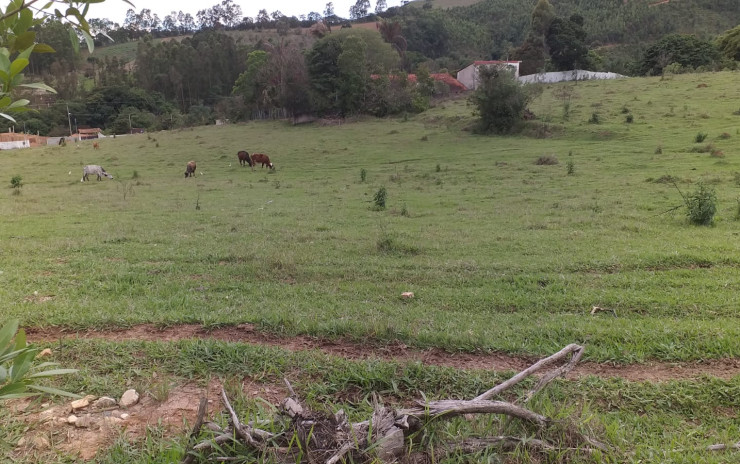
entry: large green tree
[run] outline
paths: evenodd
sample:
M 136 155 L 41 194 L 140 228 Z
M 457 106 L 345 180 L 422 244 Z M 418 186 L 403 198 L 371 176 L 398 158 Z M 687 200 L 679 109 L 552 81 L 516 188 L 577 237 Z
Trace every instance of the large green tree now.
M 740 61 L 740 24 L 738 26 L 726 32 L 718 37 L 716 41 L 716 45 L 724 56 L 728 59 L 736 61 Z
M 583 28 L 583 18 L 577 15 L 573 15 L 570 19 L 555 18 L 551 20 L 545 37 L 545 41 L 551 62 L 557 71 L 563 71 L 586 67 L 588 60 L 588 48 L 585 43 L 586 34 Z
M 364 29 L 343 29 L 318 40 L 306 56 L 314 109 L 320 113 L 340 113 L 352 110 L 353 105 L 348 102 L 355 97 L 362 98 L 365 88 L 360 93 L 360 82 L 368 83 L 371 74 L 385 75 L 399 67 L 399 56 L 390 44 L 384 42 L 377 32 Z M 349 76 L 353 79 L 351 85 L 343 84 L 343 78 Z M 350 57 L 358 62 L 350 64 Z M 341 63 L 339 58 L 344 54 Z
M 641 73 L 647 75 L 657 75 L 662 74 L 664 68 L 669 64 L 676 63 L 682 66 L 695 68 L 701 66 L 710 66 L 717 62 L 720 57 L 719 51 L 715 44 L 692 35 L 669 34 L 647 49 L 641 62 Z

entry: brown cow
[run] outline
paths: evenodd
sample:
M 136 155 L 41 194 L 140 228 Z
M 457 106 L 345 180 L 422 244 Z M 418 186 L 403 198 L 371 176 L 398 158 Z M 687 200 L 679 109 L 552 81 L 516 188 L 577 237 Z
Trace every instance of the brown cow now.
M 194 174 L 196 170 L 196 163 L 195 161 L 191 161 L 187 163 L 185 174 L 185 178 L 194 176 Z
M 245 166 L 243 165 L 248 165 L 254 169 L 254 164 L 248 152 L 244 151 L 239 151 L 237 154 L 240 164 L 240 165 Z
M 99 149 L 99 143 L 97 142 L 93 142 L 93 148 L 95 149 Z
M 252 154 L 252 161 L 254 165 L 261 163 L 261 167 L 264 167 L 266 164 L 270 169 L 274 169 L 274 165 L 270 161 L 269 157 L 267 155 L 263 154 Z

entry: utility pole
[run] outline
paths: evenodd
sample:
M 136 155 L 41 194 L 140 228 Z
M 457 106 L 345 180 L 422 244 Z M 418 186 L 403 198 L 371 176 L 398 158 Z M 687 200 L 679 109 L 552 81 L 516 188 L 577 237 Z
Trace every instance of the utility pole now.
M 69 113 L 69 107 L 67 102 L 66 106 L 68 115 L 68 120 L 69 126 L 70 136 L 72 136 L 71 115 L 70 111 Z
M 132 127 L 131 118 L 131 114 L 128 115 L 129 119 L 130 134 L 132 134 Z

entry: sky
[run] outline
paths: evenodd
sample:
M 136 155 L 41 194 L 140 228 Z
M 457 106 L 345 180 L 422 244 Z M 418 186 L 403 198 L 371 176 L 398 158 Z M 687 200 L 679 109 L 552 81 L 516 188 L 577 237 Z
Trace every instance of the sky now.
M 268 13 L 278 10 L 286 16 L 298 16 L 314 11 L 323 15 L 328 0 L 235 0 L 234 3 L 241 6 L 243 15 L 255 18 L 260 9 L 266 9 Z M 182 11 L 190 14 L 195 18 L 197 11 L 209 8 L 222 2 L 220 0 L 130 0 L 135 6 L 134 11 L 139 12 L 144 8 L 148 8 L 162 19 L 173 11 Z M 122 0 L 107 0 L 103 3 L 91 5 L 87 18 L 107 18 L 122 25 L 127 11 L 132 7 Z M 354 5 L 356 0 L 333 0 L 335 14 L 342 17 L 349 17 L 349 7 Z M 385 0 L 388 7 L 401 5 L 401 0 Z M 377 0 L 370 0 L 370 11 L 374 11 Z

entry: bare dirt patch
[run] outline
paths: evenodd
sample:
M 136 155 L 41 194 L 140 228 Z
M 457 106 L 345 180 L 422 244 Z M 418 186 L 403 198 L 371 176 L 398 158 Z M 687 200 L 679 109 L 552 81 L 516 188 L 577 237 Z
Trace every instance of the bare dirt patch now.
M 161 328 L 151 325 L 141 325 L 119 330 L 95 331 L 73 331 L 60 328 L 28 328 L 29 340 L 34 342 L 57 341 L 62 338 L 104 339 L 114 341 L 139 340 L 156 341 L 174 341 L 186 339 L 214 339 L 233 342 L 280 347 L 292 351 L 317 350 L 333 356 L 356 360 L 371 359 L 390 360 L 400 362 L 420 362 L 424 364 L 474 370 L 519 371 L 530 365 L 536 358 L 512 356 L 500 353 L 471 353 L 449 352 L 439 349 L 422 350 L 410 348 L 400 342 L 384 344 L 360 343 L 342 339 L 325 339 L 307 336 L 281 337 L 256 330 L 252 324 L 241 324 L 237 326 L 206 329 L 201 326 L 189 324 Z M 657 382 L 708 376 L 728 379 L 740 374 L 740 359 L 721 359 L 700 362 L 665 363 L 657 362 L 629 365 L 582 363 L 573 371 L 576 377 L 591 375 L 602 377 L 620 377 L 627 380 Z
M 207 416 L 210 420 L 221 411 L 220 397 L 221 383 L 212 380 L 207 386 L 192 384 L 174 386 L 164 401 L 158 401 L 144 393 L 139 403 L 127 409 L 101 411 L 92 413 L 94 425 L 87 427 L 77 427 L 63 421 L 73 412 L 69 403 L 51 405 L 47 403 L 40 405 L 28 399 L 12 401 L 8 404 L 12 411 L 26 423 L 28 427 L 24 436 L 13 451 L 16 458 L 35 456 L 42 462 L 45 454 L 56 456 L 60 453 L 76 459 L 91 460 L 102 450 L 109 448 L 122 434 L 134 442 L 145 437 L 148 427 L 164 427 L 166 436 L 176 436 L 187 432 L 196 420 L 200 398 L 205 397 L 209 400 Z M 245 379 L 241 387 L 246 396 L 264 399 L 275 405 L 289 394 L 282 384 L 260 383 Z M 118 419 L 121 413 L 129 414 L 125 420 Z M 75 414 L 83 415 L 84 411 Z

